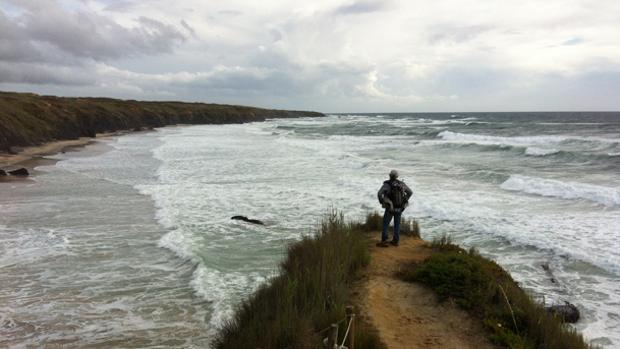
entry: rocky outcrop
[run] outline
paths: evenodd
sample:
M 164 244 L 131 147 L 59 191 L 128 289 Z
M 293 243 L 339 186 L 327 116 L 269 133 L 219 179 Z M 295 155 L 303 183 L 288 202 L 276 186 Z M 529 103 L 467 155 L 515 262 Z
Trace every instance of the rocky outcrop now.
M 303 111 L 273 110 L 243 106 L 197 103 L 167 102 L 144 102 L 132 100 L 120 100 L 105 98 L 69 98 L 20 93 L 0 92 L 0 151 L 9 152 L 13 146 L 32 146 L 55 140 L 75 139 L 81 137 L 93 137 L 98 133 L 159 127 L 176 124 L 223 124 L 253 122 L 273 118 L 318 117 L 324 115 L 320 113 Z
M 17 176 L 24 177 L 29 176 L 29 171 L 25 168 L 19 168 L 19 169 L 8 171 L 8 174 L 15 176 Z
M 580 317 L 580 313 L 577 307 L 569 302 L 565 302 L 565 304 L 561 305 L 554 305 L 546 307 L 547 311 L 555 315 L 563 321 L 569 323 L 576 323 Z
M 246 222 L 260 225 L 264 225 L 265 224 L 261 221 L 256 219 L 250 219 L 244 216 L 234 216 L 230 218 L 233 220 L 240 220 Z

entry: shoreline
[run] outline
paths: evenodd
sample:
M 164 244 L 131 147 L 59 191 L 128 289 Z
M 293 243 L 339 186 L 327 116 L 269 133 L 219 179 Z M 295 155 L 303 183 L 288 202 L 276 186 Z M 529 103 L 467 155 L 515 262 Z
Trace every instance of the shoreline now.
M 25 183 L 34 182 L 33 178 L 41 172 L 35 169 L 40 166 L 52 165 L 59 161 L 48 157 L 56 154 L 74 151 L 80 151 L 87 146 L 97 144 L 104 144 L 99 141 L 131 133 L 148 132 L 152 130 L 143 130 L 137 131 L 123 130 L 114 132 L 96 134 L 96 137 L 81 137 L 77 139 L 69 140 L 59 140 L 48 142 L 35 146 L 24 147 L 14 154 L 4 152 L 0 152 L 0 170 L 9 171 L 24 168 L 28 170 L 29 176 L 18 176 L 8 175 L 0 176 L 0 183 Z
M 98 142 L 100 140 L 132 133 L 149 132 L 152 130 L 143 130 L 137 131 L 125 130 L 106 133 L 99 133 L 94 137 L 81 137 L 77 139 L 67 140 L 58 140 L 44 143 L 40 145 L 24 147 L 14 154 L 0 151 L 0 168 L 6 170 L 24 167 L 30 170 L 39 165 L 38 162 L 48 160 L 45 157 L 69 151 L 73 151 Z
M 142 101 L 101 98 L 88 98 L 45 96 L 26 93 L 4 92 L 0 91 L 0 149 L 9 153 L 22 147 L 37 146 L 45 142 L 64 140 L 78 140 L 82 137 L 94 137 L 101 133 L 132 130 L 140 130 L 179 124 L 239 124 L 277 118 L 321 117 L 326 115 L 318 112 L 268 109 L 245 106 L 198 103 Z
M 24 148 L 15 154 L 12 154 L 4 152 L 0 153 L 0 167 L 4 168 L 17 167 L 31 160 L 67 151 L 68 149 L 82 147 L 94 142 L 99 136 L 98 134 L 96 138 L 84 137 L 74 140 L 65 140 L 48 142 L 38 146 L 32 146 Z M 22 166 L 26 168 L 30 166 Z
M 85 137 L 81 137 L 75 140 L 67 140 L 48 142 L 38 146 L 26 147 L 15 154 L 10 154 L 4 152 L 0 153 L 0 169 L 7 171 L 23 168 L 28 170 L 29 176 L 20 176 L 6 175 L 0 176 L 0 183 L 27 183 L 35 181 L 31 178 L 35 176 L 39 173 L 35 169 L 40 166 L 55 164 L 58 160 L 47 158 L 49 156 L 74 150 L 76 151 L 91 144 L 97 143 L 97 138 L 101 139 L 109 136 L 103 135 L 95 138 Z

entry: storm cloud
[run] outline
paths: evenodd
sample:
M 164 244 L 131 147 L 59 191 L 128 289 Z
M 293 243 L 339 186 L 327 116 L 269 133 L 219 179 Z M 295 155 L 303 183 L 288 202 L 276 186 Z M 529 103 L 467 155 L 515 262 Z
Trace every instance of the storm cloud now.
M 34 3 L 14 2 L 23 12 L 9 18 L 4 12 L 0 12 L 0 37 L 7 46 L 2 48 L 2 58 L 20 61 L 47 60 L 50 52 L 69 56 L 99 60 L 137 55 L 157 54 L 171 52 L 174 47 L 185 40 L 185 36 L 173 26 L 154 19 L 141 16 L 135 18 L 131 25 L 124 26 L 110 18 L 96 13 L 81 11 L 72 11 L 64 8 L 54 1 L 46 1 Z
M 0 89 L 71 95 L 100 95 L 124 98 L 202 101 L 339 112 L 354 111 L 423 111 L 598 109 L 620 109 L 620 25 L 613 14 L 620 12 L 620 3 L 611 0 L 597 2 L 549 0 L 543 8 L 538 1 L 527 0 L 492 3 L 471 0 L 409 1 L 378 0 L 297 2 L 268 1 L 257 3 L 236 0 L 208 3 L 197 0 L 164 1 L 112 0 L 0 0 Z

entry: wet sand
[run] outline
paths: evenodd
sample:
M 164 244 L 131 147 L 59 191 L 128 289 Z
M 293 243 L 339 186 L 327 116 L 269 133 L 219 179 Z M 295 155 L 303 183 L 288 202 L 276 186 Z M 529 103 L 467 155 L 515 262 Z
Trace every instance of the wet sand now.
M 18 153 L 14 154 L 4 152 L 0 152 L 0 169 L 9 171 L 21 168 L 26 168 L 31 175 L 36 174 L 35 168 L 39 166 L 53 165 L 57 160 L 45 157 L 61 153 L 79 150 L 88 145 L 96 143 L 100 140 L 133 132 L 151 132 L 150 131 L 122 131 L 97 134 L 95 138 L 87 137 L 80 137 L 80 139 L 56 141 L 43 144 L 38 146 L 26 147 L 22 148 Z M 5 182 L 15 182 L 32 181 L 28 177 L 14 176 L 9 175 L 5 176 L 0 176 L 0 183 Z
M 40 146 L 26 147 L 23 150 L 16 154 L 0 153 L 0 168 L 7 169 L 20 166 L 23 167 L 27 167 L 25 164 L 27 161 L 61 152 L 66 151 L 70 148 L 83 146 L 88 144 L 94 142 L 96 138 L 82 137 L 75 140 L 68 140 L 52 142 L 41 145 Z

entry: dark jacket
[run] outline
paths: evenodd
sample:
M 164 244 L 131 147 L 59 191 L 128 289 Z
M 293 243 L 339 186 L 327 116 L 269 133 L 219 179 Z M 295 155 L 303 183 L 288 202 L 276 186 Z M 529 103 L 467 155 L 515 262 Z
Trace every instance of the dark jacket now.
M 392 187 L 391 183 L 396 182 L 400 182 L 403 187 L 405 191 L 407 202 L 411 198 L 412 194 L 412 190 L 402 181 L 396 179 L 390 180 L 385 181 L 379 190 L 377 195 L 379 201 L 382 205 L 386 203 L 391 203 L 390 196 L 391 187 Z M 402 209 L 405 207 L 394 207 Z

